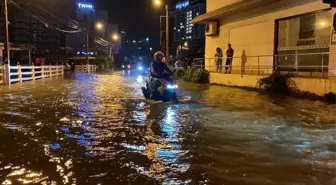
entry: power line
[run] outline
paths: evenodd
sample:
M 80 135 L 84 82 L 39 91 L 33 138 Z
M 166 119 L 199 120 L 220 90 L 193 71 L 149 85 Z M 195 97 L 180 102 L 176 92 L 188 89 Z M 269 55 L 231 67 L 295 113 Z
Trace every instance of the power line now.
M 10 2 L 11 3 L 24 12 L 28 13 L 29 14 L 35 19 L 39 20 L 41 23 L 45 24 L 46 27 L 51 27 L 57 30 L 58 31 L 65 33 L 77 33 L 85 31 L 85 29 L 77 27 L 77 30 L 65 30 L 61 28 L 55 26 L 55 24 L 48 24 L 46 19 L 44 18 L 38 13 L 34 10 L 29 7 L 25 8 L 24 8 L 20 5 L 12 0 L 9 0 Z M 61 20 L 63 20 L 62 19 L 51 13 L 46 10 L 45 11 L 49 14 Z M 28 8 L 31 11 L 27 11 Z

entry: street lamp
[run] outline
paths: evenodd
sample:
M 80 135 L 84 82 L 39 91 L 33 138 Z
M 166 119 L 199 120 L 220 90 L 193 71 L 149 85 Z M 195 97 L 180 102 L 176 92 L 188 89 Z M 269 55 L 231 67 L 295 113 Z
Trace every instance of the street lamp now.
M 161 0 L 154 0 L 154 4 L 160 6 L 162 4 Z
M 166 54 L 167 60 L 170 55 L 169 54 L 169 0 L 166 0 L 165 8 L 166 12 L 166 49 L 165 47 L 166 51 Z M 154 4 L 158 6 L 162 5 L 162 3 L 163 5 L 162 0 L 154 0 Z
M 101 22 L 97 22 L 96 25 L 96 29 L 98 30 L 102 30 L 104 26 Z
M 113 34 L 112 37 L 113 40 L 115 41 L 119 40 L 119 36 L 117 34 Z
M 184 42 L 184 46 L 187 47 L 188 46 L 188 42 Z
M 110 42 L 109 56 L 112 56 L 113 52 L 112 53 L 113 47 L 116 45 L 114 44 L 113 43 L 113 41 L 116 42 L 119 40 L 119 35 L 116 33 L 112 34 L 112 41 L 112 42 Z

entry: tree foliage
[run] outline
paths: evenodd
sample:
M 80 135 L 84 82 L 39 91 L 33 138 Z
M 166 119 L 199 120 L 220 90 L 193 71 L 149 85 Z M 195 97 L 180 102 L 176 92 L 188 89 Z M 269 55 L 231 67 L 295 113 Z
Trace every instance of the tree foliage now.
M 276 72 L 266 77 L 259 80 L 258 83 L 259 87 L 264 91 L 275 94 L 286 94 L 299 92 L 296 84 L 294 80 L 292 79 L 294 76 L 290 74 L 281 74 L 278 72 Z
M 182 79 L 186 81 L 189 81 L 200 84 L 206 84 L 210 82 L 210 75 L 208 71 L 202 68 L 196 68 L 186 69 L 180 68 L 175 71 L 175 77 L 179 78 L 177 79 Z
M 102 66 L 103 65 L 107 70 L 111 70 L 115 68 L 115 64 L 114 57 L 112 56 L 98 56 L 94 61 L 93 63 L 96 65 Z

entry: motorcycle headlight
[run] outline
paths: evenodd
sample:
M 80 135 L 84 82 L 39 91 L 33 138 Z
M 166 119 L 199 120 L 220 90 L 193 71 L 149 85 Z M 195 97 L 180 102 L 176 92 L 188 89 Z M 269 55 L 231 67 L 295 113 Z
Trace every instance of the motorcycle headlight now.
M 129 69 L 132 67 L 129 65 L 126 67 Z
M 142 68 L 144 67 L 140 66 L 139 65 L 138 70 L 142 71 L 144 69 Z
M 122 65 L 122 68 L 125 68 L 125 65 Z
M 167 88 L 170 89 L 177 89 L 179 87 L 176 85 L 167 85 Z
M 138 76 L 137 78 L 137 82 L 140 83 L 144 82 L 143 81 L 143 77 L 142 76 Z

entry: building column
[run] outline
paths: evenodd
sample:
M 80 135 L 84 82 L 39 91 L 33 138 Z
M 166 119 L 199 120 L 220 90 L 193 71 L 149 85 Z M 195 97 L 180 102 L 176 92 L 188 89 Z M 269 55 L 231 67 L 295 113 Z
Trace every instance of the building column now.
M 328 69 L 329 67 L 328 73 L 328 77 L 330 77 L 335 78 L 336 76 L 336 31 L 333 26 L 334 21 L 336 12 L 336 8 L 332 8 L 331 13 L 331 35 L 329 51 L 329 64 Z

